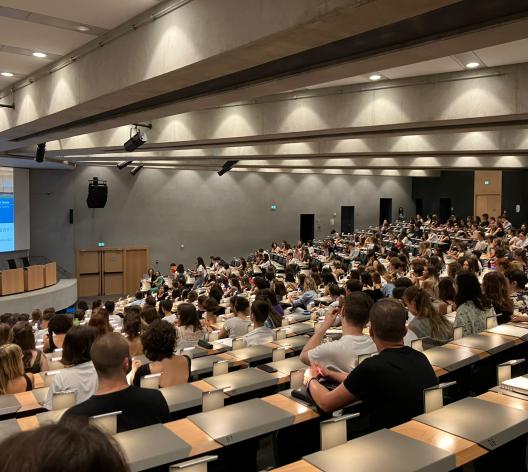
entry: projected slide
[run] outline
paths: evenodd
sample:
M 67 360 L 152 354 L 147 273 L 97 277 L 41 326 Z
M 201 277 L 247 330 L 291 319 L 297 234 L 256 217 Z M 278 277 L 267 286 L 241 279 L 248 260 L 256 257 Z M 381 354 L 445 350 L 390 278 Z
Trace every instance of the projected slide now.
M 7 252 L 15 250 L 15 233 L 14 210 L 13 174 L 13 170 L 8 168 L 0 168 L 0 252 Z

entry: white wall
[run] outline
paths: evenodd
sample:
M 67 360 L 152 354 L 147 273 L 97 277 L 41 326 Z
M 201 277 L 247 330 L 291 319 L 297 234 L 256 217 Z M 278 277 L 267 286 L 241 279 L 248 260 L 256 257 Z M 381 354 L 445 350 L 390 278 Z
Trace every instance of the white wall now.
M 221 177 L 214 172 L 143 169 L 135 178 L 126 170 L 120 171 L 115 168 L 82 167 L 72 171 L 31 170 L 31 246 L 33 255 L 42 255 L 55 259 L 68 270 L 74 272 L 74 247 L 81 248 L 93 247 L 100 241 L 104 241 L 107 247 L 146 245 L 150 248 L 151 260 L 160 260 L 160 268 L 165 269 L 171 261 L 193 264 L 196 256 L 220 255 L 228 260 L 234 256 L 245 256 L 257 247 L 268 247 L 272 241 L 287 240 L 293 242 L 299 238 L 299 214 L 314 213 L 316 221 L 316 237 L 327 235 L 333 227 L 329 222 L 335 212 L 335 228 L 339 231 L 341 205 L 355 205 L 355 228 L 377 224 L 379 215 L 379 198 L 393 198 L 393 213 L 401 205 L 409 211 L 414 207 L 411 198 L 411 177 L 342 176 L 230 172 Z M 103 209 L 88 209 L 86 203 L 88 180 L 95 176 L 108 181 L 109 193 L 107 206 Z M 68 208 L 74 208 L 74 226 L 68 223 Z M 270 211 L 272 202 L 278 205 L 277 211 Z

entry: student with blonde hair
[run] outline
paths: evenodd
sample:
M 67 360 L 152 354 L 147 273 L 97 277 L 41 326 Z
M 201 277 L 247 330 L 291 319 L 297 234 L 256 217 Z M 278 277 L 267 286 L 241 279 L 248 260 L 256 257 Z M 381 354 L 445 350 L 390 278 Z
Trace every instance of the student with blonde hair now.
M 30 373 L 26 374 L 24 371 L 24 357 L 22 349 L 17 344 L 5 344 L 0 347 L 0 394 L 14 394 L 32 390 L 33 386 L 33 375 Z

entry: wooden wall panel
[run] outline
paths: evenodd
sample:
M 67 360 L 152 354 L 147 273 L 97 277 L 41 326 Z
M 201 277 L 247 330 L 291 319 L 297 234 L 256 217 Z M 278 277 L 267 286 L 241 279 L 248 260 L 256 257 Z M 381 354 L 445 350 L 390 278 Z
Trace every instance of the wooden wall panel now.
M 83 275 L 81 274 L 78 278 L 78 293 L 79 297 L 88 296 L 96 296 L 100 295 L 100 278 L 99 274 L 87 274 Z
M 123 273 L 113 273 L 109 274 L 104 274 L 104 295 L 119 295 L 123 294 Z
M 480 216 L 484 213 L 496 217 L 502 215 L 502 208 L 501 204 L 502 198 L 502 171 L 484 170 L 474 172 L 474 214 Z
M 77 270 L 79 274 L 90 274 L 99 273 L 100 269 L 100 260 L 99 251 L 95 250 L 79 250 L 77 258 Z
M 149 254 L 148 248 L 130 248 L 125 250 L 125 293 L 132 294 L 136 292 L 139 288 L 139 281 L 146 272 L 148 268 Z
M 123 272 L 123 250 L 119 249 L 115 250 L 105 250 L 103 253 L 103 265 L 105 273 L 112 272 Z

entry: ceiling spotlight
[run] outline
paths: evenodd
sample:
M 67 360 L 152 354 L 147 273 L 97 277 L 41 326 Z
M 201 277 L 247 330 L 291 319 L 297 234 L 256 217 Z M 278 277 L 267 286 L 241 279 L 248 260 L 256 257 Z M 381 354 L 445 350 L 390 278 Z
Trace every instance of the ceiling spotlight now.
M 478 62 L 470 62 L 465 65 L 465 67 L 468 69 L 474 69 L 479 67 L 480 65 L 480 63 Z
M 369 79 L 372 81 L 377 81 L 381 79 L 383 77 L 380 74 L 376 73 L 375 73 L 371 75 L 370 74 Z
M 117 168 L 121 170 L 125 168 L 134 162 L 132 161 L 122 161 L 117 164 Z
M 35 157 L 35 161 L 39 163 L 42 163 L 44 159 L 46 150 L 46 143 L 41 143 L 37 145 L 37 148 Z
M 136 128 L 134 128 L 135 132 L 132 136 L 133 129 L 131 131 L 131 135 L 129 140 L 124 143 L 124 148 L 127 152 L 131 152 L 135 150 L 144 144 L 147 140 L 146 135 Z
M 239 160 L 229 160 L 224 163 L 221 170 L 217 172 L 219 176 L 221 176 L 230 171 L 238 161 Z
M 1 75 L 5 77 L 13 77 L 14 75 L 13 73 L 7 72 L 2 72 Z
M 80 25 L 76 27 L 77 30 L 83 32 L 91 31 L 90 30 L 90 28 L 86 26 L 82 25 Z
M 136 175 L 143 167 L 143 165 L 141 164 L 136 166 L 130 171 L 131 176 L 132 175 Z
M 47 56 L 48 55 L 42 52 L 35 52 L 32 54 L 34 57 L 41 58 L 46 58 Z

